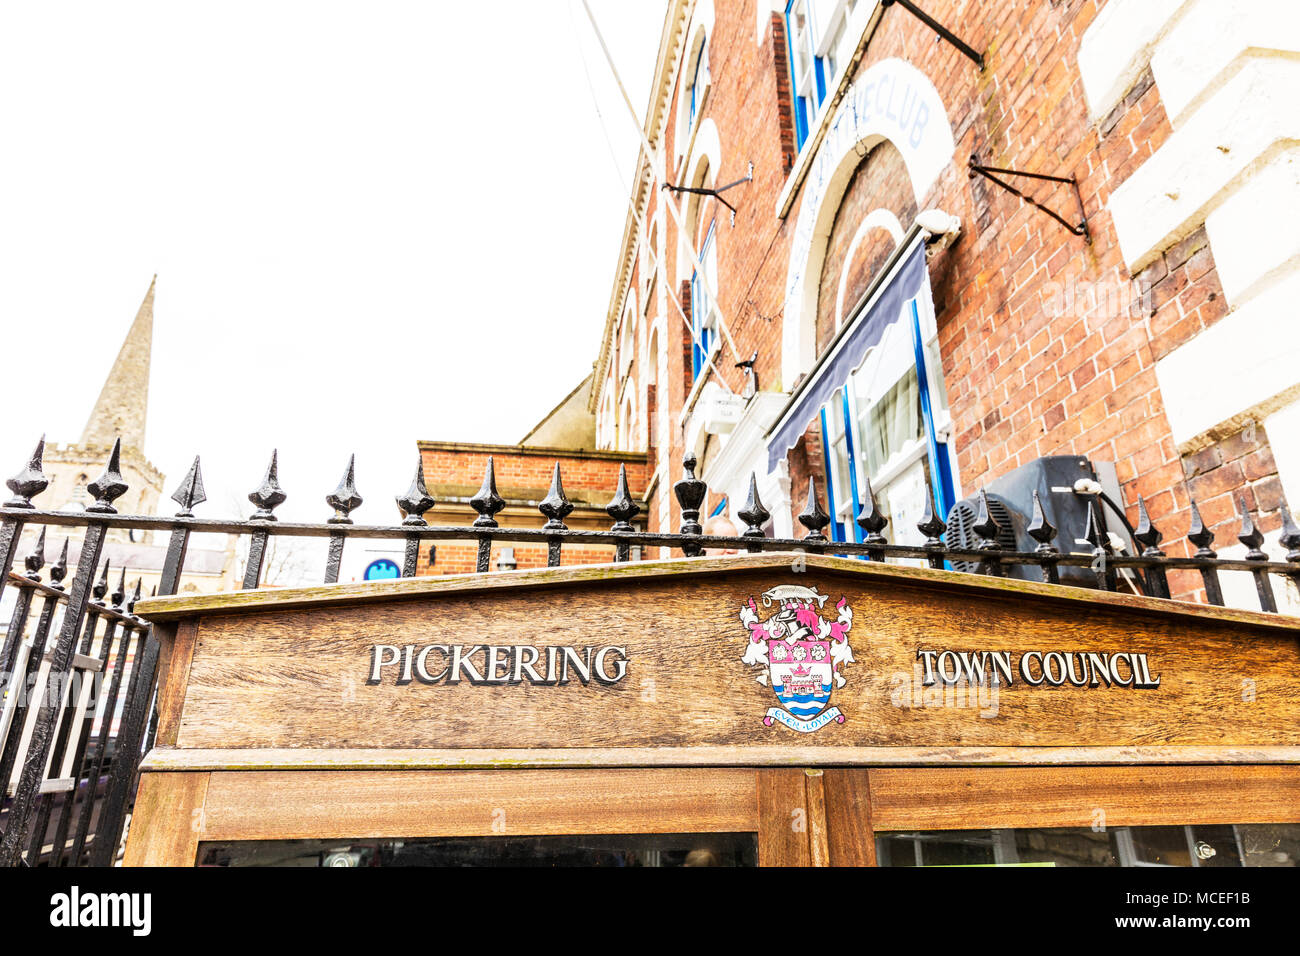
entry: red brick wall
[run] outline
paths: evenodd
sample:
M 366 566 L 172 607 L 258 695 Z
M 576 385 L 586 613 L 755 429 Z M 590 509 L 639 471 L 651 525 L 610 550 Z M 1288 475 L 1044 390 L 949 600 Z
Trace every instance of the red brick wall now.
M 929 263 L 962 488 L 967 494 L 1040 455 L 1071 453 L 1115 463 L 1134 521 L 1138 494 L 1143 495 L 1173 554 L 1185 554 L 1190 494 L 1207 495 L 1210 522 L 1227 490 L 1248 490 L 1268 515 L 1276 495 L 1268 477 L 1246 478 L 1244 459 L 1227 455 L 1213 480 L 1190 477 L 1174 444 L 1155 373 L 1155 361 L 1221 317 L 1226 309 L 1211 253 L 1200 233 L 1173 247 L 1136 277 L 1127 273 L 1106 205 L 1112 192 L 1170 136 L 1171 128 L 1150 73 L 1139 78 L 1119 106 L 1099 123 L 1090 122 L 1076 60 L 1080 39 L 1104 3 L 1100 0 L 992 4 L 963 0 L 930 0 L 925 9 L 986 55 L 983 72 L 897 5 L 885 10 L 856 72 L 896 56 L 927 75 L 945 105 L 956 143 L 952 162 L 920 203 L 900 183 L 886 151 L 877 150 L 856 173 L 832 231 L 819 308 L 822 342 L 843 262 L 837 256 L 869 207 L 894 208 L 906 228 L 916 208 L 938 207 L 961 217 L 962 237 Z M 736 342 L 736 356 L 725 345 L 718 369 L 733 391 L 744 384 L 732 361 L 756 353 L 759 388 L 789 391 L 796 383 L 782 380 L 781 353 L 785 282 L 804 186 L 783 219 L 775 210 L 790 164 L 789 90 L 780 17 L 774 16 L 761 43 L 755 44 L 752 6 L 719 0 L 710 45 L 712 85 L 702 116 L 718 125 L 722 154 L 712 180 L 723 184 L 744 176 L 752 159 L 754 180 L 726 194 L 737 209 L 735 225 L 718 218 L 718 304 Z M 990 165 L 1076 178 L 1091 241 L 1075 236 L 1041 211 L 966 170 L 971 154 Z M 669 374 L 657 395 L 659 415 L 678 422 L 691 381 L 689 348 L 669 350 Z M 1071 186 L 1021 179 L 1014 184 L 1072 220 L 1080 214 Z M 812 455 L 806 439 L 789 457 L 794 513 L 801 509 L 807 474 L 822 472 L 820 449 Z M 669 218 L 662 232 L 666 289 L 678 290 L 690 274 L 677 275 L 675 227 Z M 674 429 L 670 448 L 659 450 L 678 477 L 682 437 Z M 665 154 L 675 156 L 675 120 L 666 123 Z M 670 95 L 675 109 L 685 89 L 680 77 Z M 849 283 L 856 288 L 866 276 L 855 272 Z
M 477 571 L 477 543 L 458 541 L 425 542 L 417 569 L 417 575 L 433 575 L 473 573 Z M 497 542 L 492 545 L 490 569 L 495 571 L 503 548 L 513 547 L 518 569 L 546 567 L 548 551 L 544 546 L 506 542 Z M 606 563 L 613 561 L 613 549 L 586 545 L 567 545 L 562 548 L 561 561 L 563 566 Z M 428 562 L 428 545 L 436 544 L 436 565 L 431 567 Z
M 493 459 L 498 493 L 509 503 L 539 500 L 549 488 L 553 466 L 559 460 L 565 493 L 576 503 L 587 503 L 599 509 L 614 496 L 620 465 L 626 467 L 629 491 L 638 503 L 644 496 L 650 470 L 644 454 L 594 456 L 580 453 L 546 452 L 541 453 L 498 447 L 478 447 L 445 443 L 422 443 L 420 449 L 427 481 L 436 498 L 447 485 L 456 488 L 456 498 L 474 493 L 481 483 L 489 454 Z M 450 574 L 475 572 L 477 564 L 477 542 L 454 540 L 423 543 L 417 574 Z M 545 567 L 548 553 L 544 545 L 494 542 L 490 567 L 495 569 L 502 547 L 513 547 L 518 568 Z M 587 545 L 566 545 L 561 553 L 563 565 L 611 562 L 613 548 Z M 545 521 L 540 512 L 517 516 L 510 511 L 497 515 L 502 527 L 540 528 Z M 465 513 L 463 505 L 457 506 L 455 517 L 440 517 L 437 506 L 425 517 L 432 523 L 469 524 L 474 517 Z M 428 544 L 436 544 L 436 564 L 429 566 Z M 576 528 L 583 511 L 577 510 L 566 522 Z M 613 523 L 596 510 L 595 517 L 601 528 Z M 634 521 L 645 527 L 645 509 Z
M 629 488 L 634 500 L 643 495 L 648 479 L 647 466 L 643 455 L 630 454 L 625 457 L 589 457 L 576 453 L 552 452 L 509 452 L 494 448 L 482 450 L 463 447 L 439 447 L 423 444 L 420 449 L 428 483 L 472 485 L 476 489 L 482 482 L 488 457 L 493 457 L 498 492 L 507 499 L 514 491 L 548 489 L 556 460 L 560 463 L 564 488 L 571 497 L 580 491 L 586 499 L 589 492 L 603 493 L 606 500 L 613 495 L 620 464 L 626 465 Z

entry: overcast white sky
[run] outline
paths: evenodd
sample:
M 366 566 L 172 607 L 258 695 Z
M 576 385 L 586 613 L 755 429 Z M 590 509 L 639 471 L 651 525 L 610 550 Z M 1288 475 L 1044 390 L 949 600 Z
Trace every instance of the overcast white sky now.
M 258 483 L 271 449 L 277 446 L 288 502 L 277 512 L 290 520 L 325 520 L 325 500 L 355 450 L 363 522 L 395 522 L 393 498 L 409 484 L 417 438 L 513 443 L 588 373 L 596 356 L 615 265 L 638 138 L 578 0 L 499 0 L 490 4 L 441 2 L 71 3 L 0 3 L 0 355 L 0 397 L 6 412 L 0 438 L 0 478 L 16 472 L 42 430 L 52 442 L 75 441 L 153 274 L 158 273 L 147 454 L 168 476 L 168 494 L 200 452 L 210 499 L 198 514 L 224 517 Z M 662 0 L 591 0 L 638 113 L 644 110 L 665 6 Z M 581 46 L 618 159 L 615 166 L 584 73 Z

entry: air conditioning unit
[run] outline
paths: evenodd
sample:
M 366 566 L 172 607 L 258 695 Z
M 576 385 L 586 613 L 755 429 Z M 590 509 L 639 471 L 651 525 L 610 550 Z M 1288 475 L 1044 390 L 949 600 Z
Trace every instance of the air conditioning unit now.
M 1094 463 L 1081 456 L 1062 455 L 1041 457 L 990 483 L 986 490 L 990 515 L 999 523 L 998 544 L 1000 549 L 1025 552 L 1033 551 L 1039 544 L 1026 531 L 1032 519 L 1033 493 L 1037 489 L 1046 520 L 1058 530 L 1053 545 L 1063 553 L 1091 554 L 1092 546 L 1085 537 L 1092 495 L 1075 494 L 1074 485 L 1080 478 L 1098 482 L 1104 492 L 1120 509 L 1124 506 L 1114 465 L 1107 462 Z M 973 529 L 979 510 L 978 497 L 969 497 L 957 503 L 948 515 L 947 543 L 950 547 L 977 548 L 981 542 Z M 1103 529 L 1116 553 L 1137 554 L 1123 522 L 1104 502 L 1100 509 Z M 1076 586 L 1097 587 L 1096 575 L 1089 567 L 1059 566 L 1060 582 Z M 1042 579 L 1038 566 L 1007 565 L 1005 576 L 1037 581 Z M 958 571 L 975 572 L 978 562 L 952 560 L 952 566 Z

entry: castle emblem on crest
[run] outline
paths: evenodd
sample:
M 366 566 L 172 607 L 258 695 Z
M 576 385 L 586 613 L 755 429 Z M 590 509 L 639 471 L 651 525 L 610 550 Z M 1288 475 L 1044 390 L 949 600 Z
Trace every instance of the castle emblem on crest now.
M 752 598 L 740 610 L 739 617 L 750 637 L 742 662 L 763 669 L 755 680 L 771 687 L 782 706 L 769 708 L 762 722 L 770 727 L 775 721 L 802 733 L 814 732 L 832 721 L 843 724 L 845 717 L 837 707 L 829 706 L 832 691 L 846 683 L 842 665 L 855 661 L 847 638 L 854 615 L 843 596 L 835 606 L 836 617 L 824 617 L 823 606 L 829 597 L 810 587 L 782 584 L 761 594 L 762 608 L 777 608 L 776 612 L 761 620 L 758 603 Z

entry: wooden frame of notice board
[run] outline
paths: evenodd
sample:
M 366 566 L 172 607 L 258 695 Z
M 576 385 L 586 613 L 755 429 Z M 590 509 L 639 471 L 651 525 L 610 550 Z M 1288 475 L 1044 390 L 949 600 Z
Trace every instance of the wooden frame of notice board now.
M 156 744 L 145 758 L 127 848 L 127 864 L 192 865 L 207 841 L 754 832 L 761 864 L 873 864 L 877 831 L 1091 826 L 1100 808 L 1108 826 L 1300 823 L 1300 620 L 1291 617 L 801 553 L 766 553 L 150 599 L 136 609 L 156 626 L 163 648 Z

